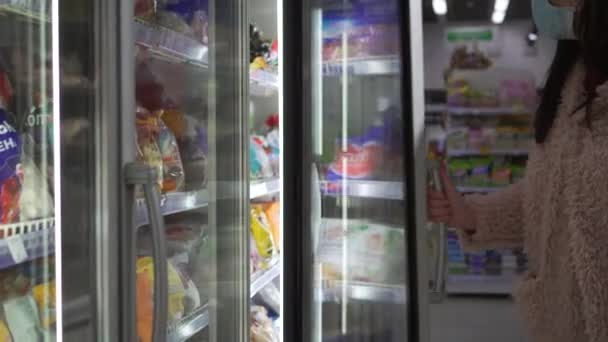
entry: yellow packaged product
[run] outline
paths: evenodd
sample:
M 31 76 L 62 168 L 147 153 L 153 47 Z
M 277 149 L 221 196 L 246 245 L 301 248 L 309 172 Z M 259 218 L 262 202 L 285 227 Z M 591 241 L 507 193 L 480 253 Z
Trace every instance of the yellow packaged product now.
M 270 258 L 275 255 L 277 251 L 267 217 L 262 208 L 258 206 L 254 206 L 251 210 L 251 233 L 256 245 L 259 255 L 264 258 Z
M 280 246 L 281 246 L 280 223 L 280 206 L 279 202 L 271 202 L 264 205 L 264 211 L 268 220 L 270 228 L 272 233 L 275 246 L 278 252 L 281 250 Z
M 153 301 L 154 281 L 154 261 L 152 257 L 140 257 L 137 262 L 137 325 L 138 335 L 141 342 L 151 342 L 152 337 L 151 334 L 153 323 L 153 317 L 154 305 Z M 168 310 L 168 318 L 170 322 L 175 321 L 183 317 L 184 311 L 184 305 L 185 289 L 178 272 L 172 264 L 168 262 L 168 279 L 169 287 Z
M 56 289 L 55 282 L 53 281 L 48 283 L 42 284 L 35 286 L 32 290 L 32 294 L 35 301 L 37 305 L 40 314 L 40 318 L 41 324 L 44 329 L 48 329 L 55 323 L 56 319 L 56 312 L 55 308 L 56 302 Z
M 8 329 L 8 328 L 4 322 L 0 320 L 0 342 L 11 342 L 13 341 L 10 333 Z

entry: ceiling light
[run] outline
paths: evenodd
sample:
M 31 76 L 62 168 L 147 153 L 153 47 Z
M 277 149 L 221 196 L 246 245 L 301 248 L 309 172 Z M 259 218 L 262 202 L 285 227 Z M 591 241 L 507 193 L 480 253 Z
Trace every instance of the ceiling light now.
M 510 0 L 495 0 L 494 11 L 497 12 L 506 12 L 509 6 L 510 2 Z
M 506 15 L 506 11 L 494 11 L 492 17 L 492 22 L 495 24 L 501 24 L 504 22 Z
M 443 16 L 447 14 L 448 11 L 447 0 L 433 0 L 432 4 L 435 14 L 439 16 Z
M 528 40 L 532 42 L 534 42 L 538 40 L 538 34 L 533 32 L 530 32 L 528 35 Z

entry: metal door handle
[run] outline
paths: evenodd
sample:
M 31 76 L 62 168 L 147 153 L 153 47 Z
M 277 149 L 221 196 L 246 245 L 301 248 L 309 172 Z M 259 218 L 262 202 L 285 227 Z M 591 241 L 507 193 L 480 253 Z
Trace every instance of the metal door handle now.
M 139 185 L 143 186 L 146 205 L 148 213 L 150 225 L 152 229 L 154 266 L 154 303 L 153 342 L 161 342 L 166 340 L 168 319 L 168 272 L 166 242 L 164 220 L 161 212 L 160 203 L 160 194 L 157 181 L 158 177 L 157 170 L 140 162 L 126 164 L 125 173 L 127 185 Z
M 435 269 L 434 278 L 432 282 L 430 292 L 431 290 L 431 303 L 437 304 L 442 302 L 444 300 L 446 291 L 447 265 L 448 254 L 447 247 L 447 227 L 443 224 L 436 224 L 438 230 L 437 239 L 438 237 L 437 250 L 437 257 L 434 264 Z M 442 183 L 436 168 L 433 168 L 430 172 L 430 178 L 433 188 L 437 191 L 442 191 Z

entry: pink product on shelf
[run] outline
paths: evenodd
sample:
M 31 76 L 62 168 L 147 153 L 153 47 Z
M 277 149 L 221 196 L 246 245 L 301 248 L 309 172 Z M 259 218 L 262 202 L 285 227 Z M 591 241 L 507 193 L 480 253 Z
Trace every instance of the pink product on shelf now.
M 502 106 L 509 107 L 522 107 L 533 111 L 537 103 L 537 94 L 534 85 L 527 81 L 523 80 L 503 80 L 500 85 L 500 101 Z
M 359 58 L 377 56 L 388 56 L 397 54 L 399 50 L 399 35 L 398 26 L 393 24 L 367 24 L 369 25 L 360 26 L 353 28 L 347 33 L 347 46 L 349 58 Z M 343 57 L 343 39 L 340 35 L 324 38 L 323 49 L 323 59 L 327 61 L 335 60 Z
M 373 177 L 376 169 L 376 158 L 382 154 L 382 146 L 378 141 L 362 139 L 350 139 L 346 150 L 337 147 L 335 160 L 329 167 L 327 174 L 328 180 L 351 179 L 369 179 Z

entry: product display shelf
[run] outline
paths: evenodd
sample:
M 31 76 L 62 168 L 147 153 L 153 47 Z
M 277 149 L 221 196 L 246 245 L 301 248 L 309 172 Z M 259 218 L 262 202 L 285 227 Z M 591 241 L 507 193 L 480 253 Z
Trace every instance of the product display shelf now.
M 209 317 L 208 304 L 198 308 L 187 316 L 183 318 L 176 323 L 169 327 L 167 341 L 172 342 L 182 342 L 186 341 L 209 325 Z
M 279 87 L 278 74 L 267 70 L 260 69 L 256 70 L 250 70 L 250 94 L 254 96 L 261 96 L 263 97 L 270 96 L 278 91 Z
M 281 264 L 279 261 L 275 261 L 267 270 L 263 270 L 252 276 L 252 280 L 250 290 L 250 297 L 253 298 L 257 294 L 265 287 L 275 279 L 281 274 Z
M 398 200 L 404 200 L 404 186 L 402 182 L 375 181 L 353 180 L 347 180 L 345 181 L 325 181 L 321 182 L 321 190 L 324 195 L 331 196 L 340 196 L 344 194 L 350 197 Z
M 517 277 L 515 271 L 503 270 L 503 274 L 499 275 L 456 275 L 452 274 L 448 276 L 446 284 L 446 290 L 448 294 L 455 295 L 509 295 L 512 293 L 515 283 Z
M 35 21 L 45 22 L 49 22 L 50 5 L 50 1 L 40 0 L 35 1 L 33 0 L 0 0 L 0 12 L 5 12 L 15 14 L 25 18 L 34 20 Z
M 396 56 L 384 56 L 380 57 L 348 58 L 345 63 L 340 59 L 329 61 L 325 61 L 323 64 L 323 76 L 337 76 L 342 75 L 345 65 L 348 73 L 354 75 L 359 75 L 363 76 L 368 75 L 392 75 L 399 74 L 400 70 L 400 59 Z
M 209 195 L 207 189 L 202 189 L 204 190 L 185 192 L 179 192 L 164 194 L 161 197 L 161 212 L 164 216 L 206 207 L 208 205 Z M 148 213 L 145 201 L 142 199 L 138 199 L 136 203 L 136 226 L 139 227 L 148 223 Z
M 0 269 L 5 269 L 18 264 L 34 260 L 54 253 L 54 218 L 50 218 L 39 220 L 12 224 L 0 225 L 0 233 L 3 237 L 0 241 Z
M 505 187 L 487 187 L 467 186 L 458 186 L 456 187 L 459 192 L 466 193 L 489 193 L 498 191 L 504 188 Z
M 277 193 L 281 191 L 281 182 L 279 178 L 275 178 L 262 181 L 252 181 L 250 185 L 250 199 L 254 199 L 270 195 Z
M 449 157 L 454 157 L 477 156 L 527 156 L 530 152 L 526 149 L 490 149 L 486 150 L 482 149 L 448 149 L 447 153 Z
M 400 304 L 406 303 L 407 296 L 405 286 L 389 285 L 360 282 L 326 281 L 322 282 L 322 288 L 315 290 L 322 301 L 327 302 L 341 302 L 344 297 L 351 300 L 366 301 Z
M 450 115 L 464 115 L 487 116 L 512 115 L 527 115 L 531 113 L 528 110 L 520 108 L 514 107 L 454 107 L 448 105 L 447 110 Z
M 209 318 L 208 305 L 204 305 L 176 323 L 169 328 L 169 332 L 168 341 L 175 342 L 182 342 L 187 340 L 208 326 L 209 322 Z M 275 261 L 267 270 L 261 271 L 256 275 L 251 276 L 253 280 L 250 289 L 250 296 L 253 297 L 263 289 L 267 285 L 279 276 L 281 271 L 281 262 Z
M 162 58 L 180 62 L 193 64 L 204 68 L 208 67 L 208 47 L 192 38 L 171 30 L 140 19 L 135 19 L 134 24 L 135 39 L 137 44 L 145 48 L 152 53 Z

